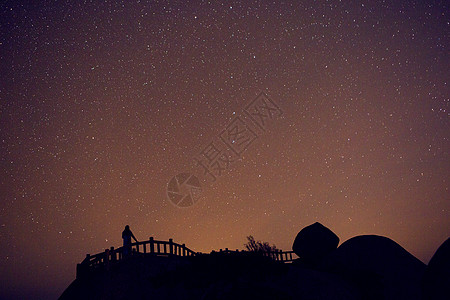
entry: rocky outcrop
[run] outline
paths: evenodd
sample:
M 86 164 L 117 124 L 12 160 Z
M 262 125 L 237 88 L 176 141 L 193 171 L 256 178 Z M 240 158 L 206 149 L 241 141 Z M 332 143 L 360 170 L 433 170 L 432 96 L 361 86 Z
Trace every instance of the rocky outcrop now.
M 428 299 L 444 299 L 449 294 L 450 244 L 449 239 L 439 248 L 428 267 L 391 239 L 374 235 L 358 236 L 350 239 L 337 248 L 340 239 L 330 230 L 318 222 L 301 230 L 294 241 L 293 249 L 300 258 L 297 263 L 285 264 L 257 253 L 249 252 L 198 254 L 188 257 L 137 255 L 118 261 L 103 268 L 97 268 L 84 277 L 77 278 L 61 296 L 60 300 L 75 299 L 257 299 L 334 299 L 358 300 L 377 299 L 422 299 L 422 294 Z

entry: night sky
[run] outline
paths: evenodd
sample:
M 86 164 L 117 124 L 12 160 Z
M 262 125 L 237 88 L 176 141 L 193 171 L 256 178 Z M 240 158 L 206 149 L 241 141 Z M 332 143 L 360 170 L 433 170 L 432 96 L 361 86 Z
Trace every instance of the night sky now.
M 75 277 L 76 266 L 88 253 L 94 254 L 122 243 L 121 232 L 128 223 L 138 240 L 171 238 L 195 251 L 207 252 L 219 248 L 242 249 L 248 234 L 288 251 L 299 230 L 317 220 L 334 231 L 342 241 L 359 234 L 387 235 L 425 263 L 450 233 L 449 154 L 449 9 L 447 1 L 225 1 L 66 1 L 3 1 L 0 5 L 0 146 L 0 298 L 57 298 Z M 239 121 L 255 138 L 247 147 L 243 138 L 232 141 L 244 149 L 214 181 L 195 162 L 209 145 L 220 145 L 220 135 Z M 168 199 L 167 188 L 172 176 L 185 172 L 199 177 L 202 189 L 191 206 L 179 208 Z M 263 128 L 257 126 L 244 111 L 260 94 L 280 108 L 266 119 Z

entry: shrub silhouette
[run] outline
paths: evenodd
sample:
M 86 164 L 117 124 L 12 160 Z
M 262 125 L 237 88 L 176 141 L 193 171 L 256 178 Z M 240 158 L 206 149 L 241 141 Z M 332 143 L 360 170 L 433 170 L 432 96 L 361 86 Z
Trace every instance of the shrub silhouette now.
M 256 241 L 252 235 L 248 236 L 247 237 L 248 242 L 244 245 L 247 250 L 248 251 L 261 254 L 265 253 L 276 252 L 277 250 L 276 246 L 274 245 L 270 246 L 269 242 Z

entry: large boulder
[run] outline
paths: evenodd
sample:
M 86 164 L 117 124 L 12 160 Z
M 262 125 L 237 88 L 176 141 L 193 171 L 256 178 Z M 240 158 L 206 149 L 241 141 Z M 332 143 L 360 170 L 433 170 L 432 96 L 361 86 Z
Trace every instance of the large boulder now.
M 398 244 L 389 238 L 373 235 L 366 235 L 352 238 L 345 242 L 335 251 L 323 260 L 320 267 L 322 269 L 339 275 L 357 286 L 361 294 L 363 299 L 421 299 L 421 283 L 426 265 L 412 255 Z
M 339 237 L 326 227 L 317 222 L 304 228 L 297 234 L 293 244 L 293 250 L 300 258 L 302 262 L 308 265 L 315 265 L 321 261 L 325 256 L 337 248 L 339 241 Z
M 448 238 L 438 249 L 430 261 L 426 269 L 423 281 L 423 291 L 424 299 L 448 299 L 450 292 L 450 238 Z

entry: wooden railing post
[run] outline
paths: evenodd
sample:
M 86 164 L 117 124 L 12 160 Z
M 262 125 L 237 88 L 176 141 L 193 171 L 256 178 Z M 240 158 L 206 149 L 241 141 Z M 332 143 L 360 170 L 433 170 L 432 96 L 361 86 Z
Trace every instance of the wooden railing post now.
M 182 256 L 186 256 L 186 248 L 185 244 L 182 244 Z
M 83 263 L 89 263 L 90 259 L 90 254 L 86 254 L 86 257 L 83 261 Z
M 150 253 L 152 253 L 153 255 L 154 251 L 154 238 L 152 237 L 149 238 L 150 244 Z
M 104 259 L 103 263 L 105 266 L 106 270 L 110 269 L 109 268 L 110 254 L 110 253 L 109 249 L 105 249 L 104 255 Z
M 110 251 L 111 261 L 116 261 L 116 252 L 114 251 L 114 247 L 110 247 Z
M 174 254 L 173 249 L 174 251 L 173 246 L 173 239 L 170 238 L 169 241 L 169 249 L 170 255 L 173 255 Z
M 86 254 L 86 258 L 81 262 L 83 263 L 77 264 L 76 274 L 76 278 L 79 279 L 86 276 L 89 271 L 90 265 L 90 254 Z

